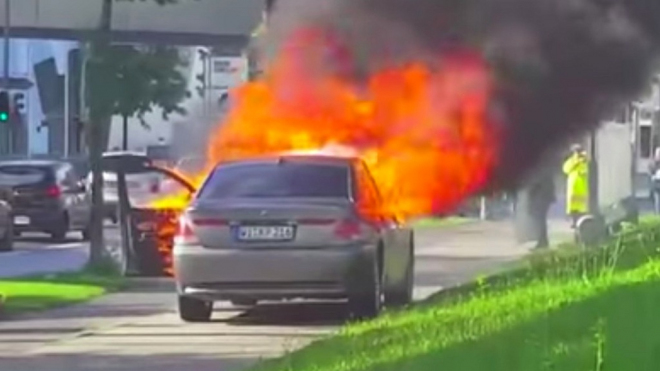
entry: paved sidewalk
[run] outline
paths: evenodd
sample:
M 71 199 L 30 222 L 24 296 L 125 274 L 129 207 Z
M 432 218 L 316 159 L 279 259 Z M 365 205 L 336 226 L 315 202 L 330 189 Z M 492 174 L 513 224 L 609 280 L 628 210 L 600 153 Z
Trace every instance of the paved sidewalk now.
M 301 347 L 336 330 L 346 319 L 344 306 L 334 304 L 266 304 L 245 312 L 226 306 L 219 306 L 211 324 L 183 324 L 174 311 L 174 286 L 167 280 L 142 280 L 140 285 L 127 292 L 107 296 L 89 304 L 59 310 L 14 321 L 0 322 L 0 370 L 17 371 L 88 371 L 92 370 L 113 371 L 179 371 L 184 370 L 207 371 L 225 371 L 240 370 L 264 357 L 272 357 Z M 475 222 L 462 225 L 442 228 L 422 228 L 417 231 L 416 299 L 421 300 L 443 288 L 460 283 L 501 268 L 504 264 L 520 258 L 529 251 L 525 246 L 516 246 L 513 237 L 513 228 L 509 222 Z M 569 225 L 554 221 L 551 226 L 554 237 L 567 233 Z

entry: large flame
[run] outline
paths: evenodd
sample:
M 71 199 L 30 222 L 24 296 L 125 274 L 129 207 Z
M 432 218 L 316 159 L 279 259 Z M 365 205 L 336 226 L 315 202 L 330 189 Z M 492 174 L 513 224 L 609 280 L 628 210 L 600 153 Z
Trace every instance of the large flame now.
M 493 83 L 486 64 L 478 55 L 459 51 L 440 56 L 437 64 L 432 68 L 421 62 L 383 68 L 358 83 L 346 77 L 341 70 L 347 67 L 346 54 L 334 52 L 342 49 L 329 46 L 322 37 L 310 37 L 308 33 L 300 33 L 275 61 L 261 80 L 240 86 L 234 93 L 233 108 L 224 123 L 217 129 L 208 146 L 208 159 L 211 164 L 281 151 L 321 149 L 331 144 L 347 145 L 364 158 L 381 190 L 387 210 L 403 218 L 450 210 L 466 197 L 484 185 L 497 157 L 499 136 L 490 114 L 492 87 Z M 335 58 L 335 70 L 329 73 L 327 61 L 314 59 L 324 57 L 320 51 L 328 51 L 325 57 Z
M 259 80 L 246 83 L 233 91 L 232 109 L 210 139 L 207 150 L 208 170 L 219 162 L 293 150 L 315 150 L 348 148 L 364 159 L 381 191 L 386 210 L 402 219 L 449 211 L 485 184 L 497 158 L 500 134 L 491 114 L 493 80 L 488 67 L 479 55 L 462 50 L 440 54 L 432 66 L 420 61 L 384 67 L 357 82 L 344 72 L 351 67 L 349 54 L 321 33 L 302 32 L 294 35 Z M 161 207 L 172 201 L 161 200 Z

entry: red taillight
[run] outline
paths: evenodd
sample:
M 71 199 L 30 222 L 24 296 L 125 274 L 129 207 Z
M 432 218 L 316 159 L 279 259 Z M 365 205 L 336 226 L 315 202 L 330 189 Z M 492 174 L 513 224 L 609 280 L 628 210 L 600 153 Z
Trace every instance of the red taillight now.
M 334 232 L 336 236 L 342 239 L 354 239 L 362 235 L 363 231 L 361 223 L 358 220 L 347 219 L 339 221 L 335 228 Z
M 47 197 L 56 198 L 61 196 L 61 189 L 57 186 L 52 186 L 48 188 L 47 188 L 45 193 Z
M 182 215 L 179 219 L 179 223 L 177 231 L 174 237 L 175 244 L 194 244 L 198 241 L 196 236 L 192 228 L 192 224 L 190 219 L 186 215 Z

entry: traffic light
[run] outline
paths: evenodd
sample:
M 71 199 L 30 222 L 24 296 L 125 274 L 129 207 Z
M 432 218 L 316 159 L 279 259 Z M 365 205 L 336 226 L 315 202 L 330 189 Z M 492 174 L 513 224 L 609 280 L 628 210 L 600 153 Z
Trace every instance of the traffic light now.
M 4 122 L 3 123 L 8 121 L 10 116 L 10 102 L 9 95 L 7 91 L 0 91 L 0 122 Z
M 21 114 L 24 112 L 25 108 L 25 94 L 20 92 L 17 93 L 13 95 L 13 108 L 17 114 Z

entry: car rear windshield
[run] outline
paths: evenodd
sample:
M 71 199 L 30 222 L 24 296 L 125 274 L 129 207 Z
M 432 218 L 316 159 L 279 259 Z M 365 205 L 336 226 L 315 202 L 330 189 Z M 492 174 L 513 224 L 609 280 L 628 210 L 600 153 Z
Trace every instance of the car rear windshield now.
M 43 167 L 33 166 L 14 165 L 10 166 L 0 166 L 0 186 L 18 186 L 39 184 L 47 181 L 49 173 L 48 169 Z
M 199 193 L 198 199 L 256 198 L 349 198 L 349 166 L 342 166 L 323 164 L 285 162 L 280 164 L 271 163 L 221 166 L 215 169 Z

